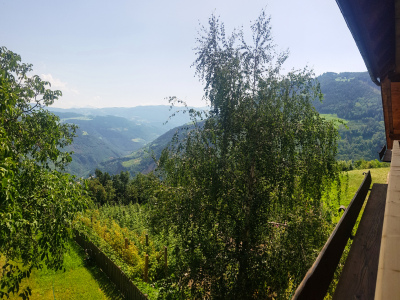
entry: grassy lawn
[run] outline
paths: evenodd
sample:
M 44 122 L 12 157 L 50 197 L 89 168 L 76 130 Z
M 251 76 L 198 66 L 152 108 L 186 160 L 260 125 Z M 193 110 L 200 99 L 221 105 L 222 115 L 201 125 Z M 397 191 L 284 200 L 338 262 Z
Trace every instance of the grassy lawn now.
M 363 172 L 368 172 L 368 169 L 364 169 L 360 170 L 353 170 L 348 172 L 348 181 L 347 193 L 343 194 L 345 195 L 344 200 L 342 204 L 346 206 L 348 205 L 354 196 L 357 190 L 361 184 L 364 178 Z M 390 168 L 374 168 L 369 170 L 371 173 L 372 180 L 372 184 L 377 183 L 387 183 L 388 175 Z M 343 187 L 343 191 L 345 191 L 346 180 L 347 174 L 344 172 L 342 183 Z
M 64 263 L 66 272 L 60 271 L 55 271 L 44 269 L 39 271 L 35 269 L 30 278 L 21 283 L 21 287 L 29 286 L 32 290 L 32 295 L 30 299 L 35 300 L 44 299 L 89 299 L 123 299 L 120 293 L 102 272 L 95 266 L 85 267 L 83 250 L 75 243 L 71 241 L 67 254 L 66 252 Z M 16 295 L 9 298 L 11 299 L 22 299 Z

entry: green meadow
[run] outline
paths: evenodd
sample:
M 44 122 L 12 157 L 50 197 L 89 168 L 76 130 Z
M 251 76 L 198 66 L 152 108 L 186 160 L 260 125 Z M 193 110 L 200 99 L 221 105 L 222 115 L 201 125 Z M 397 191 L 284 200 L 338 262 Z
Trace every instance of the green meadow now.
M 56 271 L 45 269 L 33 271 L 29 279 L 24 279 L 20 286 L 20 290 L 28 286 L 32 289 L 32 293 L 31 300 L 53 300 L 58 299 L 79 300 L 83 299 L 88 300 L 117 299 L 124 299 L 119 292 L 104 273 L 97 266 L 86 266 L 84 259 L 85 258 L 83 250 L 74 242 L 68 243 L 68 250 L 64 258 L 64 263 L 65 271 Z M 22 299 L 17 294 L 9 296 L 13 300 Z M 0 265 L 4 263 L 4 257 L 0 261 Z

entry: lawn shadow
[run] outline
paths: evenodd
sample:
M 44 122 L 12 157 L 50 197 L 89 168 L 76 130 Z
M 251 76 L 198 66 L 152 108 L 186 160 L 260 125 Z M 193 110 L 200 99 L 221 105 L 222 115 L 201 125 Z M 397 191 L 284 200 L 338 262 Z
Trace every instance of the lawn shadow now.
M 120 299 L 124 299 L 123 295 L 121 293 L 118 289 L 111 281 L 105 273 L 103 273 L 101 269 L 94 263 L 93 263 L 89 265 L 84 264 L 84 266 L 98 283 L 100 288 L 105 294 L 109 299 L 114 299 L 118 300 Z M 72 242 L 70 246 L 74 247 L 77 252 L 84 262 L 85 255 L 85 251 L 75 242 Z

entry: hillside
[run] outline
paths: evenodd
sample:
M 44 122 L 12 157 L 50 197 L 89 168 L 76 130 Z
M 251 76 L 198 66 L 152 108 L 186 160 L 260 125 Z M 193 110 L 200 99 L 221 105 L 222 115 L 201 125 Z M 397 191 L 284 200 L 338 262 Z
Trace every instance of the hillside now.
M 179 127 L 170 130 L 153 141 L 144 147 L 138 150 L 134 151 L 130 154 L 123 157 L 117 158 L 102 162 L 98 167 L 99 169 L 107 172 L 111 174 L 116 174 L 122 171 L 129 171 L 133 175 L 138 173 L 142 173 L 146 174 L 152 171 L 156 168 L 156 164 L 153 157 L 158 159 L 162 151 L 168 144 L 172 139 L 174 135 L 181 127 Z
M 79 127 L 74 143 L 67 149 L 74 151 L 73 160 L 67 171 L 78 176 L 87 176 L 94 172 L 95 168 L 114 174 L 127 170 L 132 174 L 140 172 L 147 172 L 155 168 L 155 164 L 152 156 L 159 157 L 161 151 L 171 139 L 177 127 L 190 121 L 188 116 L 180 112 L 170 119 L 171 114 L 176 113 L 179 108 L 173 108 L 171 111 L 169 106 L 142 106 L 129 108 L 95 108 L 52 109 L 53 112 L 60 116 L 62 122 L 76 123 Z M 355 73 L 335 73 L 329 72 L 318 77 L 324 97 L 323 102 L 314 101 L 315 108 L 328 119 L 339 118 L 345 122 L 347 128 L 343 125 L 338 126 L 341 139 L 338 145 L 338 160 L 357 160 L 361 159 L 370 160 L 377 158 L 377 152 L 385 142 L 384 133 L 384 127 L 381 104 L 380 89 L 372 83 L 367 72 Z
M 376 118 L 383 120 L 380 92 L 380 88 L 372 82 L 368 73 L 366 72 L 352 72 L 338 73 L 327 72 L 317 78 L 321 85 L 321 89 L 324 94 L 324 98 L 323 102 L 316 101 L 314 104 L 316 108 L 320 113 L 327 114 L 336 114 L 341 118 L 348 120 L 362 120 L 366 118 Z
M 330 72 L 322 75 L 317 78 L 321 85 L 321 89 L 324 94 L 324 98 L 323 102 L 315 101 L 314 105 L 318 111 L 323 114 L 335 114 L 340 118 L 346 120 L 347 128 L 340 126 L 339 131 L 341 138 L 338 145 L 338 154 L 337 158 L 340 160 L 357 160 L 361 159 L 370 160 L 378 158 L 377 153 L 385 142 L 383 116 L 381 103 L 380 88 L 371 81 L 368 72 L 349 73 L 334 73 Z
M 60 117 L 61 122 L 72 123 L 78 125 L 77 134 L 72 145 L 66 147 L 66 151 L 73 151 L 72 161 L 66 171 L 79 177 L 87 177 L 103 162 L 115 159 L 129 154 L 141 148 L 172 128 L 185 123 L 189 121 L 189 117 L 185 114 L 177 113 L 180 108 L 173 108 L 171 111 L 169 106 L 141 106 L 143 107 L 123 108 L 103 108 L 99 109 L 85 108 L 62 109 L 52 108 L 51 111 Z M 176 112 L 176 116 L 169 120 L 169 116 Z
M 321 89 L 324 95 L 323 102 L 315 101 L 314 104 L 317 110 L 328 119 L 339 118 L 346 124 L 347 128 L 343 125 L 338 126 L 341 139 L 338 144 L 338 160 L 357 160 L 361 159 L 372 160 L 377 158 L 377 152 L 385 142 L 384 135 L 384 128 L 380 94 L 380 89 L 372 83 L 367 72 L 355 73 L 348 72 L 339 74 L 330 72 L 322 75 L 317 78 L 321 85 Z M 132 175 L 141 172 L 145 173 L 154 169 L 155 165 L 152 155 L 158 158 L 162 150 L 168 143 L 177 129 L 173 129 L 158 138 L 153 142 L 138 150 L 124 157 L 118 158 L 104 162 L 99 165 L 100 169 L 114 174 L 123 171 L 129 171 Z

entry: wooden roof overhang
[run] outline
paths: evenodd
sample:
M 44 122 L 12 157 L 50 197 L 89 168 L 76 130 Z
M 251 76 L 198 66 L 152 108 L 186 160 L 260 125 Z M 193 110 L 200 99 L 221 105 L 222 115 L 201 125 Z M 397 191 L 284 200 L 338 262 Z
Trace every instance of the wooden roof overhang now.
M 336 0 L 361 54 L 373 82 L 381 87 L 383 111 L 384 117 L 387 148 L 392 149 L 394 140 L 400 140 L 400 0 Z

